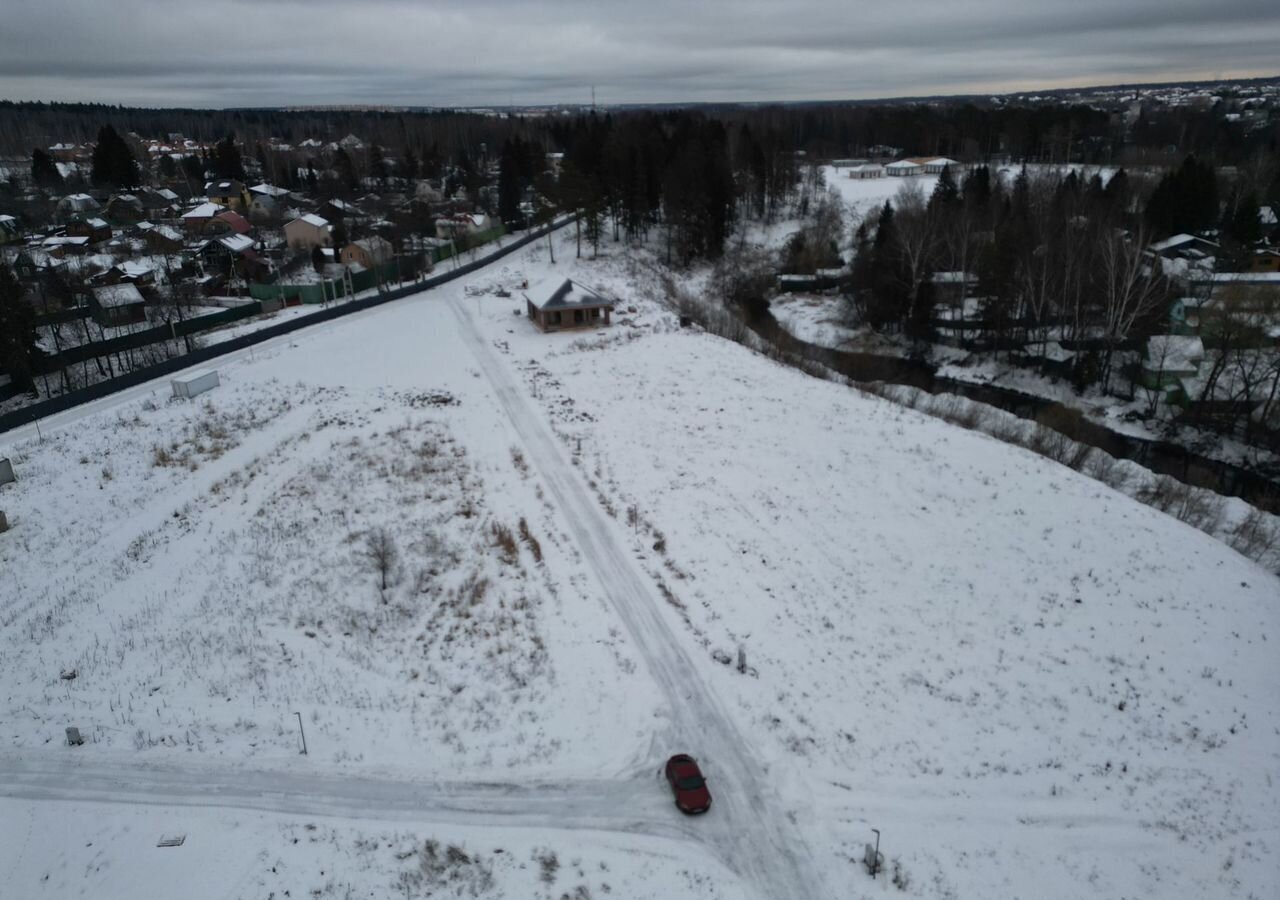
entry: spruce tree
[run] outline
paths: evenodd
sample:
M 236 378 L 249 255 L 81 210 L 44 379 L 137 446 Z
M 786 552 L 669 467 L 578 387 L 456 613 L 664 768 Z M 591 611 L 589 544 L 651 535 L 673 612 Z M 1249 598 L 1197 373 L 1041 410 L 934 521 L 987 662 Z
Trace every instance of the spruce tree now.
M 240 151 L 235 141 L 234 135 L 228 135 L 215 144 L 210 160 L 213 172 L 216 178 L 223 179 L 235 179 L 243 182 L 246 176 Z
M 945 211 L 954 208 L 959 197 L 959 191 L 951 174 L 950 165 L 944 165 L 934 189 L 929 200 L 929 206 L 931 210 Z
M 63 187 L 63 179 L 52 157 L 45 151 L 36 147 L 32 152 L 32 160 L 31 171 L 33 182 L 39 187 L 57 190 Z
M 135 188 L 139 182 L 139 168 L 128 145 L 111 125 L 104 125 L 99 131 L 92 157 L 92 179 L 95 184 L 119 188 Z
M 522 191 L 521 182 L 521 151 L 518 137 L 503 142 L 500 153 L 498 181 L 498 213 L 502 223 L 511 224 L 519 218 L 519 204 Z

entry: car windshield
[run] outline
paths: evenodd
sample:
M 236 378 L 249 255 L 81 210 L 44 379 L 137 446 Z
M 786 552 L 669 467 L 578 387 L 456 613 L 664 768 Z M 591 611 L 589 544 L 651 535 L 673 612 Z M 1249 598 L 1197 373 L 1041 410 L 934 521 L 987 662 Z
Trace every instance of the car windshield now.
M 699 776 L 686 776 L 678 779 L 676 783 L 678 788 L 682 790 L 695 790 L 703 787 L 705 783 L 703 778 Z

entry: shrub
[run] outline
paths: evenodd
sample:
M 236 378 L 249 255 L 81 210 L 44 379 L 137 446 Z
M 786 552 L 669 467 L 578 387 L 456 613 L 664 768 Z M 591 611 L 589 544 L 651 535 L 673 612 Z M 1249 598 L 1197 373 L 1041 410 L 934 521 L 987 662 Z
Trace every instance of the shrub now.
M 494 546 L 498 548 L 503 562 L 512 565 L 518 564 L 519 552 L 515 538 L 510 529 L 496 521 L 491 526 L 491 535 Z

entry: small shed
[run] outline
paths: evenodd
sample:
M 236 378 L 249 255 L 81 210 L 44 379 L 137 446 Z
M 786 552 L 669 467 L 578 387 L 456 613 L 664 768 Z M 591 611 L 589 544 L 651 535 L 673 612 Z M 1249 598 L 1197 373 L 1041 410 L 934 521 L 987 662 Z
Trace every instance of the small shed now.
M 12 464 L 9 458 L 0 458 L 0 485 L 11 483 L 17 481 L 15 476 Z
M 145 321 L 146 317 L 144 298 L 134 283 L 123 283 L 93 288 L 93 318 L 103 327 L 113 327 Z
M 569 278 L 561 276 L 554 276 L 530 287 L 525 294 L 528 316 L 540 330 L 547 332 L 570 328 L 609 326 L 614 303 L 597 292 Z
M 199 372 L 185 375 L 172 379 L 171 383 L 174 397 L 190 399 L 219 385 L 219 378 L 216 370 L 206 370 Z

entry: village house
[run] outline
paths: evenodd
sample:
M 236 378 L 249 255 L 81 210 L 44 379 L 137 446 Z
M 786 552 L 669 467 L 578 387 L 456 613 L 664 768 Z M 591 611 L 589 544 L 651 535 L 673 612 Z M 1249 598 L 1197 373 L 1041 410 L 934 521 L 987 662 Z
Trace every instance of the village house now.
M 379 236 L 372 236 L 355 241 L 342 248 L 340 255 L 340 260 L 344 265 L 357 264 L 367 269 L 372 269 L 391 261 L 393 254 L 393 248 L 389 241 Z
M 205 185 L 205 193 L 207 201 L 232 209 L 247 209 L 250 202 L 248 191 L 243 183 L 237 180 L 232 179 L 210 182 Z
M 253 230 L 253 225 L 239 213 L 228 209 L 218 213 L 214 218 L 216 222 L 211 224 L 221 223 L 228 232 L 240 235 L 250 234 Z
M 1152 390 L 1161 390 L 1180 387 L 1183 381 L 1196 376 L 1205 354 L 1202 340 L 1197 336 L 1175 335 L 1157 335 L 1148 339 L 1144 349 L 1139 381 L 1142 386 Z
M 207 230 L 218 214 L 223 211 L 223 207 L 213 202 L 205 202 L 184 213 L 181 218 L 184 227 L 188 234 L 202 234 Z
M 1219 247 L 1216 243 L 1194 235 L 1184 233 L 1175 235 L 1152 244 L 1147 248 L 1151 253 L 1166 259 L 1183 259 L 1198 260 L 1214 256 L 1218 253 Z
M 566 329 L 609 325 L 614 303 L 593 290 L 562 276 L 552 276 L 536 284 L 526 291 L 527 315 L 541 331 L 548 332 Z
M 66 224 L 64 230 L 67 237 L 83 237 L 88 238 L 88 243 L 95 244 L 108 240 L 112 237 L 112 229 L 110 224 L 102 218 L 94 217 L 85 217 L 77 214 L 71 217 Z
M 281 213 L 284 202 L 290 197 L 289 190 L 263 183 L 249 187 L 250 195 L 249 215 L 257 219 L 273 218 Z
M 60 260 L 70 256 L 83 254 L 88 248 L 90 240 L 85 236 L 71 236 L 61 235 L 49 237 L 42 241 L 40 246 L 49 258 Z
M 95 279 L 99 283 L 103 285 L 112 285 L 122 283 L 131 283 L 136 285 L 147 286 L 155 284 L 156 280 L 156 272 L 152 267 L 140 262 L 130 260 L 116 264 Z
M 1251 255 L 1249 263 L 1249 273 L 1275 273 L 1280 272 L 1280 251 L 1269 249 L 1258 249 Z
M 134 194 L 119 194 L 111 197 L 108 201 L 103 212 L 106 219 L 116 225 L 134 225 L 146 218 L 141 200 Z
M 312 214 L 305 214 L 284 225 L 286 241 L 290 249 L 299 250 L 309 250 L 315 247 L 329 247 L 332 243 L 332 226 L 329 221 L 320 216 Z
M 172 226 L 164 224 L 155 224 L 148 222 L 142 222 L 137 226 L 147 248 L 157 252 L 171 254 L 181 251 L 184 245 L 184 235 Z
M 86 193 L 74 193 L 61 198 L 55 206 L 55 214 L 59 220 L 64 221 L 71 216 L 78 214 L 83 215 L 89 215 L 97 213 L 101 210 L 101 206 L 95 198 Z
M 40 269 L 32 255 L 25 250 L 18 250 L 11 260 L 11 265 L 14 273 L 20 282 L 29 282 L 35 280 L 40 273 Z
M 118 284 L 93 288 L 91 306 L 94 320 L 102 327 L 113 327 L 146 321 L 145 301 L 135 284 L 128 283 Z

